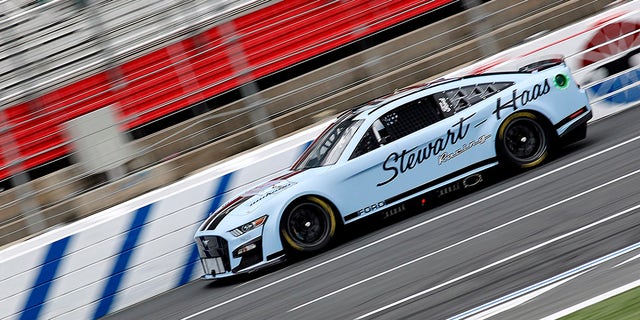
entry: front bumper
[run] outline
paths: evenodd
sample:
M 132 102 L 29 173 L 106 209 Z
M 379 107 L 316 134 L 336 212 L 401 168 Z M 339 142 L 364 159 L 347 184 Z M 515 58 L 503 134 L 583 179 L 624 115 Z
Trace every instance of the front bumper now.
M 204 274 L 201 279 L 212 280 L 227 277 L 233 275 L 252 272 L 280 262 L 284 260 L 284 253 L 270 255 L 265 258 L 261 236 L 248 240 L 240 238 L 226 239 L 220 236 L 214 235 L 202 235 L 195 238 L 200 257 L 200 263 L 203 269 Z
M 246 274 L 253 272 L 275 265 L 279 264 L 285 261 L 285 257 L 283 253 L 281 256 L 276 257 L 273 259 L 268 261 L 264 261 L 246 268 L 239 270 L 236 272 L 229 272 L 220 274 L 216 274 L 206 273 L 200 277 L 204 280 L 215 280 L 237 275 Z

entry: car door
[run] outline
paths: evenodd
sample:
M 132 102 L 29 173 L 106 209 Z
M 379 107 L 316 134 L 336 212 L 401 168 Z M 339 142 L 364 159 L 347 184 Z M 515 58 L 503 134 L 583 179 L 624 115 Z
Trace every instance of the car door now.
M 491 109 L 486 106 L 492 102 L 487 98 L 512 84 L 510 83 L 492 83 L 483 85 L 471 85 L 443 91 L 420 97 L 399 106 L 376 119 L 361 138 L 350 157 L 349 161 L 336 171 L 337 183 L 334 188 L 343 200 L 346 211 L 342 213 L 347 221 L 387 209 L 392 205 L 402 199 L 421 192 L 480 164 L 495 156 L 495 139 L 485 127 L 487 120 L 491 115 Z
M 336 204 L 347 222 L 382 210 L 385 206 L 386 195 L 394 191 L 393 186 L 376 186 L 379 182 L 383 164 L 388 155 L 396 151 L 397 146 L 380 138 L 376 128 L 380 128 L 377 119 L 373 125 L 369 126 L 357 142 L 355 148 L 348 156 L 347 161 L 330 170 L 331 179 L 334 183 L 331 188 L 336 197 Z
M 397 183 L 402 188 L 406 190 L 422 191 L 461 175 L 470 170 L 495 162 L 495 140 L 490 129 L 491 106 L 496 102 L 487 98 L 510 86 L 510 82 L 497 83 L 473 84 L 457 87 L 432 94 L 425 98 L 424 109 L 432 113 L 441 115 L 436 121 L 420 130 L 407 136 L 398 143 L 401 148 L 397 157 L 393 157 L 382 167 L 393 173 L 389 182 Z
M 378 166 L 366 175 L 366 193 L 376 195 L 375 199 L 370 199 L 371 205 L 380 208 L 382 203 L 387 207 L 404 198 L 420 193 L 463 172 L 477 163 L 491 157 L 494 153 L 494 137 L 481 131 L 490 113 L 478 105 L 486 102 L 483 97 L 479 99 L 469 92 L 465 93 L 468 99 L 451 99 L 452 92 L 443 91 L 413 100 L 385 114 L 375 121 L 370 129 L 378 141 L 394 147 L 381 150 L 375 161 Z
M 394 140 L 394 144 L 397 148 L 393 153 L 389 153 L 382 165 L 382 171 L 379 178 L 378 186 L 393 185 L 392 191 L 386 199 L 389 204 L 421 191 L 425 184 L 453 171 L 453 166 L 447 166 L 447 172 L 438 167 L 442 165 L 440 158 L 444 152 L 464 143 L 469 134 L 470 125 L 468 116 L 454 116 L 455 110 L 435 93 L 413 101 L 380 118 Z M 396 121 L 383 121 L 389 117 Z
M 334 188 L 346 204 L 342 205 L 346 221 L 388 209 L 393 197 L 406 191 L 416 185 L 413 180 L 403 178 L 405 172 L 409 170 L 400 163 L 407 146 L 407 136 L 411 135 L 432 124 L 444 119 L 442 112 L 434 108 L 426 108 L 425 104 L 429 103 L 425 98 L 418 98 L 397 107 L 374 120 L 358 142 L 346 164 L 335 170 L 337 184 Z

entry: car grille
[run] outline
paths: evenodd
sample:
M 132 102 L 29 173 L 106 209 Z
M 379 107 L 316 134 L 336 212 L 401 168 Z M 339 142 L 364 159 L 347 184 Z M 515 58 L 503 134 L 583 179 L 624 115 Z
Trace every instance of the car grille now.
M 205 273 L 214 275 L 231 271 L 228 246 L 227 240 L 217 236 L 204 236 L 199 238 L 198 245 L 200 254 L 201 262 Z

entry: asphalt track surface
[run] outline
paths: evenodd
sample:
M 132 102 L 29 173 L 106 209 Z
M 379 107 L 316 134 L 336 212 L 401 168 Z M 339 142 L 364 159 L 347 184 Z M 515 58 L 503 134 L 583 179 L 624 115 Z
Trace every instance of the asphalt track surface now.
M 494 183 L 422 213 L 406 216 L 394 221 L 373 221 L 347 229 L 348 235 L 334 247 L 313 257 L 289 263 L 248 277 L 222 282 L 195 281 L 111 315 L 108 319 L 447 319 L 529 287 L 618 250 L 640 242 L 640 108 L 635 108 L 590 124 L 587 139 L 564 149 L 559 157 L 535 169 L 513 176 L 501 177 Z M 499 319 L 539 319 L 621 285 L 640 278 L 637 256 L 640 250 L 634 249 L 549 287 L 547 292 L 523 298 L 526 302 L 494 315 Z

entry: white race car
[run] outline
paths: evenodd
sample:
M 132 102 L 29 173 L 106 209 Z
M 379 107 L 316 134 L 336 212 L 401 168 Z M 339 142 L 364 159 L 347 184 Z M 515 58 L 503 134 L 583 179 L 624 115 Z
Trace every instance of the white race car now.
M 560 58 L 536 62 L 516 72 L 486 74 L 443 80 L 401 90 L 377 99 L 343 114 L 314 141 L 286 175 L 251 190 L 225 204 L 204 221 L 195 234 L 205 279 L 214 279 L 254 270 L 280 261 L 289 254 L 315 252 L 327 246 L 342 226 L 375 214 L 388 217 L 416 208 L 428 206 L 429 195 L 465 189 L 482 181 L 482 171 L 500 164 L 512 168 L 530 168 L 542 163 L 554 148 L 584 138 L 592 113 L 586 94 L 572 79 L 570 71 Z

